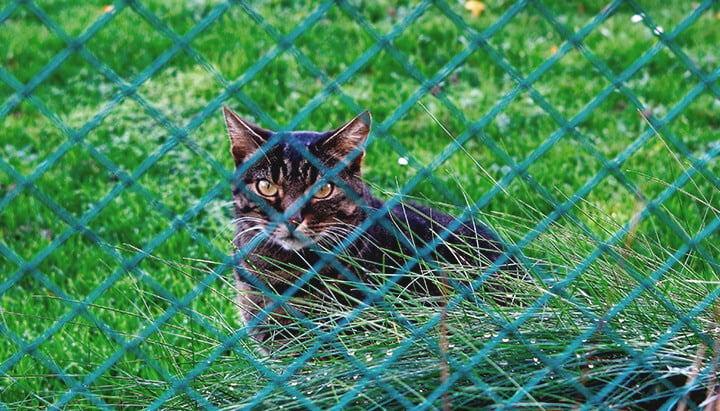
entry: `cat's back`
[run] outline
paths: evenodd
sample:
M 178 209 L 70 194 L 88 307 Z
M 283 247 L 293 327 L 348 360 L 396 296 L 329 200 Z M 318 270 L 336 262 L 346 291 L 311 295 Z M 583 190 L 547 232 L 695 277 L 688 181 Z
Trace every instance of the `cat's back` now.
M 487 265 L 487 261 L 494 261 L 502 253 L 503 247 L 498 237 L 483 223 L 474 219 L 460 220 L 434 208 L 408 201 L 396 205 L 390 209 L 386 216 L 380 217 L 371 215 L 367 217 L 376 219 L 375 223 L 369 231 L 377 245 L 406 256 L 412 256 L 426 248 L 426 255 L 433 255 L 451 263 L 458 263 L 474 265 Z M 374 213 L 380 212 L 384 203 L 375 199 L 369 204 Z

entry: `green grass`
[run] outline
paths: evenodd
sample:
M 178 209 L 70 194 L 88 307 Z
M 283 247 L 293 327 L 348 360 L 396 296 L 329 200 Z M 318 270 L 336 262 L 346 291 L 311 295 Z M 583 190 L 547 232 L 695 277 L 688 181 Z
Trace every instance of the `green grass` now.
M 665 398 L 670 387 L 690 384 L 703 394 L 715 381 L 713 334 L 718 321 L 714 302 L 699 304 L 717 291 L 718 231 L 708 235 L 675 262 L 670 256 L 720 216 L 720 167 L 715 157 L 649 215 L 637 220 L 638 214 L 689 169 L 694 160 L 717 149 L 720 112 L 717 80 L 674 114 L 683 98 L 701 83 L 683 61 L 685 57 L 704 75 L 717 71 L 718 8 L 715 4 L 672 41 L 680 56 L 665 46 L 622 84 L 643 105 L 644 113 L 602 73 L 606 69 L 618 77 L 659 41 L 648 26 L 630 21 L 637 11 L 625 3 L 539 77 L 530 90 L 517 88 L 517 76 L 525 78 L 548 61 L 568 40 L 531 5 L 500 27 L 493 26 L 511 9 L 511 2 L 487 2 L 488 10 L 475 19 L 455 0 L 446 7 L 465 21 L 457 26 L 439 7 L 431 6 L 364 65 L 352 64 L 377 43 L 363 23 L 384 37 L 414 14 L 416 2 L 349 2 L 356 16 L 334 4 L 285 50 L 277 42 L 310 19 L 317 5 L 300 2 L 255 2 L 250 6 L 274 28 L 270 33 L 236 5 L 187 44 L 195 53 L 166 54 L 174 41 L 167 33 L 183 36 L 222 2 L 213 0 L 184 2 L 144 1 L 138 8 L 121 7 L 83 48 L 106 66 L 97 67 L 75 52 L 48 73 L 47 68 L 68 45 L 33 12 L 38 7 L 69 37 L 79 37 L 105 15 L 106 1 L 72 2 L 46 0 L 31 6 L 0 3 L 0 51 L 0 117 L 0 371 L 0 407 L 34 409 L 54 404 L 70 389 L 58 371 L 81 383 L 128 341 L 142 334 L 207 277 L 213 283 L 138 345 L 109 365 L 87 389 L 92 395 L 77 394 L 67 405 L 76 409 L 96 406 L 97 399 L 116 408 L 146 407 L 171 387 L 167 378 L 181 378 L 198 365 L 207 368 L 190 382 L 191 394 L 171 394 L 164 406 L 182 408 L 212 403 L 222 407 L 240 404 L 306 406 L 298 392 L 323 409 L 341 400 L 356 408 L 405 406 L 393 392 L 418 405 L 444 380 L 444 368 L 455 374 L 475 353 L 488 349 L 450 388 L 447 400 L 458 406 L 511 400 L 516 407 L 573 407 L 613 383 L 597 405 L 633 407 L 642 399 Z M 268 128 L 330 129 L 368 108 L 376 124 L 366 158 L 365 178 L 384 199 L 400 191 L 451 212 L 482 198 L 526 160 L 533 158 L 524 175 L 510 179 L 477 213 L 512 243 L 520 242 L 538 284 L 513 288 L 523 303 L 506 307 L 463 302 L 423 335 L 413 332 L 440 311 L 388 294 L 387 304 L 369 308 L 350 325 L 359 329 L 321 347 L 307 364 L 297 364 L 290 354 L 263 361 L 254 357 L 252 343 L 243 338 L 229 351 L 217 347 L 240 327 L 224 262 L 233 233 L 228 174 L 232 166 L 220 110 L 208 111 L 230 84 L 240 79 L 244 87 L 223 103 Z M 605 2 L 543 2 L 566 29 L 577 33 L 603 9 Z M 641 2 L 654 23 L 670 33 L 696 6 L 693 2 Z M 624 225 L 629 233 L 610 246 L 559 294 L 527 312 L 536 298 L 561 281 Z M 482 120 L 482 128 L 448 159 L 411 187 L 403 188 L 473 123 Z M 644 135 L 648 138 L 621 164 L 579 200 L 574 194 Z M 498 32 L 456 66 L 447 65 L 472 44 L 470 30 Z M 30 100 L 12 104 L 15 83 L 28 84 L 43 75 Z M 438 87 L 413 101 L 421 85 L 416 76 L 430 78 L 441 71 L 447 74 Z M 625 306 L 582 344 L 571 345 L 620 303 Z M 569 121 L 579 115 L 577 125 L 544 150 L 544 143 L 564 127 L 557 116 Z M 541 222 L 569 198 L 575 200 L 568 212 L 547 226 Z M 654 133 L 642 114 L 661 120 L 671 113 L 675 116 Z M 335 93 L 324 91 L 348 69 L 354 70 Z M 645 289 L 637 287 L 657 269 L 668 269 Z M 137 95 L 121 98 L 123 86 L 138 83 Z M 299 353 L 314 343 L 311 337 L 288 349 Z M 512 397 L 536 376 L 542 376 L 529 392 Z M 520 316 L 528 316 L 516 331 L 504 328 Z M 91 304 L 75 316 L 70 312 L 88 297 Z M 152 254 L 127 267 L 141 248 Z M 185 224 L 173 231 L 173 218 L 187 214 Z M 82 132 L 73 144 L 63 128 Z M 142 15 L 157 15 L 158 30 Z M 368 379 L 358 366 L 380 373 Z M 630 359 L 635 354 L 644 360 L 637 368 Z M 218 357 L 208 365 L 203 362 L 217 350 Z M 442 394 L 428 406 L 443 406 Z M 680 313 L 695 317 L 679 324 Z M 24 345 L 41 339 L 35 350 Z M 623 301 L 638 288 L 639 296 Z

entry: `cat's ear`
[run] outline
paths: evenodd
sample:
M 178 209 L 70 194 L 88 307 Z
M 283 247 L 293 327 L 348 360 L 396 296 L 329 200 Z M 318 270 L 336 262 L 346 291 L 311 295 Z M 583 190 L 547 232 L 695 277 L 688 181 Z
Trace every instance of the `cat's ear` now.
M 236 165 L 240 164 L 261 147 L 270 137 L 272 132 L 255 125 L 244 120 L 227 107 L 223 107 L 225 121 L 229 137 L 231 141 L 231 151 Z
M 371 123 L 371 115 L 369 111 L 364 111 L 349 122 L 336 130 L 326 139 L 322 141 L 321 147 L 324 152 L 329 154 L 338 161 L 343 161 L 353 151 L 359 148 L 363 151 L 347 165 L 353 168 L 357 167 L 359 172 L 359 167 L 362 162 L 365 153 L 364 149 L 364 145 L 370 131 Z

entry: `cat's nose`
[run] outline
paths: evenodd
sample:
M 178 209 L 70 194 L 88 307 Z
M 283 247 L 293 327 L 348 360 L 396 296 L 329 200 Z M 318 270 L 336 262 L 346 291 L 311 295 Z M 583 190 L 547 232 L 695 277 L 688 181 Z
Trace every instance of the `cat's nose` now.
M 299 212 L 292 215 L 288 218 L 288 222 L 294 226 L 297 226 L 301 224 L 303 220 L 301 213 L 300 214 Z

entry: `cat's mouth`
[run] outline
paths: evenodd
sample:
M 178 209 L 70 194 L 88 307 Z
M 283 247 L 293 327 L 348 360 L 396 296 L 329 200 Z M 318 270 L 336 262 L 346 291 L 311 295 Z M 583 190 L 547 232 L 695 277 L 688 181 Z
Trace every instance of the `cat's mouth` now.
M 284 224 L 279 225 L 274 229 L 269 238 L 283 248 L 290 251 L 298 251 L 310 246 L 314 243 L 307 231 L 307 229 L 302 222 L 292 230 Z

